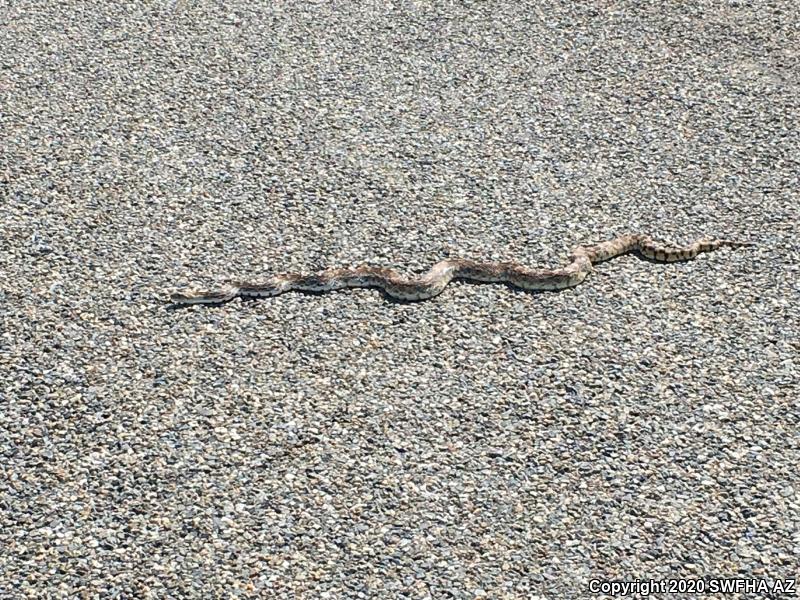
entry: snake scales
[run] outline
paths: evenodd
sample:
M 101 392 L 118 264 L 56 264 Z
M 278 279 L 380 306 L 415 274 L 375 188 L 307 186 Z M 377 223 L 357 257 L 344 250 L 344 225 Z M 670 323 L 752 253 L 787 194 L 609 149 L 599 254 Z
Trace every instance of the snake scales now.
M 383 289 L 387 295 L 398 300 L 415 301 L 430 299 L 440 294 L 453 279 L 505 283 L 527 290 L 558 290 L 579 285 L 592 270 L 593 265 L 630 252 L 636 252 L 649 259 L 661 262 L 671 262 L 691 260 L 701 253 L 715 250 L 721 247 L 734 247 L 751 246 L 751 243 L 725 240 L 700 240 L 686 246 L 679 246 L 657 243 L 648 236 L 635 234 L 622 236 L 595 245 L 579 246 L 571 253 L 569 265 L 556 269 L 532 269 L 520 264 L 511 262 L 483 262 L 461 259 L 446 259 L 435 264 L 428 272 L 418 276 L 407 277 L 391 269 L 365 266 L 350 269 L 344 268 L 329 269 L 315 274 L 288 273 L 276 275 L 261 283 L 237 282 L 219 290 L 178 292 L 171 294 L 171 301 L 177 305 L 203 304 L 217 304 L 229 301 L 237 297 L 249 298 L 270 297 L 292 290 L 311 292 L 322 292 L 351 287 L 375 287 Z

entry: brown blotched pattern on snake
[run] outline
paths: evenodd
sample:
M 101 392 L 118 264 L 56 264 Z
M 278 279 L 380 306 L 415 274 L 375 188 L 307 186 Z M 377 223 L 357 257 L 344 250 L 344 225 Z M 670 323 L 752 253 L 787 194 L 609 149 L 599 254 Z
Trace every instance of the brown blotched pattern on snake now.
M 238 297 L 248 298 L 271 297 L 289 291 L 322 292 L 351 287 L 374 287 L 383 289 L 387 295 L 398 300 L 411 301 L 427 300 L 436 296 L 454 279 L 488 282 L 507 283 L 526 290 L 558 290 L 579 285 L 592 270 L 593 265 L 630 252 L 637 252 L 647 258 L 661 262 L 691 261 L 700 253 L 712 251 L 724 246 L 733 247 L 751 246 L 751 243 L 725 240 L 701 240 L 685 247 L 658 243 L 647 236 L 634 234 L 621 236 L 609 241 L 589 246 L 580 246 L 573 251 L 569 265 L 556 269 L 532 269 L 518 263 L 500 262 L 483 262 L 461 259 L 446 259 L 434 265 L 427 273 L 417 276 L 407 277 L 391 269 L 363 266 L 351 269 L 337 268 L 307 275 L 294 273 L 275 275 L 262 283 L 236 282 L 222 289 L 207 291 L 179 292 L 171 295 L 171 301 L 178 305 L 223 303 Z

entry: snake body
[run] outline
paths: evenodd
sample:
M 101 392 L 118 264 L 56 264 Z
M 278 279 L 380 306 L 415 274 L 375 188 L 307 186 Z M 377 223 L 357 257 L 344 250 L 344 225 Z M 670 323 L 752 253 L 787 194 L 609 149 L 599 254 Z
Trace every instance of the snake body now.
M 273 297 L 292 290 L 308 292 L 324 292 L 347 288 L 379 287 L 391 298 L 406 301 L 418 301 L 430 299 L 440 294 L 453 279 L 509 284 L 527 290 L 559 290 L 575 286 L 582 282 L 596 264 L 630 252 L 636 252 L 649 259 L 661 262 L 674 262 L 694 259 L 697 255 L 724 247 L 739 247 L 753 245 L 751 243 L 716 239 L 703 239 L 686 246 L 657 243 L 647 235 L 624 235 L 602 243 L 577 247 L 570 256 L 571 262 L 565 266 L 557 269 L 533 269 L 514 262 L 484 262 L 462 259 L 446 259 L 435 264 L 428 272 L 418 276 L 407 277 L 392 269 L 366 266 L 330 269 L 314 274 L 286 273 L 273 276 L 262 283 L 236 282 L 218 290 L 177 292 L 171 295 L 171 300 L 175 305 L 216 304 L 227 302 L 237 297 L 248 298 Z

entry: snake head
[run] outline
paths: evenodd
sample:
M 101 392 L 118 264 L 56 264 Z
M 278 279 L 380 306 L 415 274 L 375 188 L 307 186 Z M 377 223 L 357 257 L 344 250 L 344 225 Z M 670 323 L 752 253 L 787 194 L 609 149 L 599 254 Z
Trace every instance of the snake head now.
M 197 291 L 175 292 L 170 295 L 170 300 L 175 304 L 181 305 L 198 304 L 217 304 L 229 301 L 235 297 L 238 291 L 237 287 L 228 287 L 223 289 L 208 291 Z

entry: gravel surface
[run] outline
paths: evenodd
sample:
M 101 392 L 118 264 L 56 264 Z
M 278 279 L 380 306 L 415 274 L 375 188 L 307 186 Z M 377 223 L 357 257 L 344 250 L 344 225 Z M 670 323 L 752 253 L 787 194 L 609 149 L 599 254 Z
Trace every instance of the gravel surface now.
M 596 2 L 270 2 L 165 0 L 156 2 L 0 2 L 0 598 L 90 598 L 589 598 L 589 581 L 709 577 L 788 578 L 800 572 L 799 292 L 800 10 L 793 1 Z M 447 256 L 562 265 L 572 247 L 630 231 L 686 243 L 704 235 L 756 241 L 756 248 L 713 252 L 688 263 L 662 265 L 627 256 L 604 264 L 580 286 L 557 293 L 525 293 L 502 286 L 453 284 L 437 299 L 419 304 L 390 303 L 374 290 L 355 290 L 169 311 L 165 302 L 171 289 L 272 273 L 365 263 L 418 271 Z

